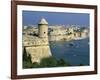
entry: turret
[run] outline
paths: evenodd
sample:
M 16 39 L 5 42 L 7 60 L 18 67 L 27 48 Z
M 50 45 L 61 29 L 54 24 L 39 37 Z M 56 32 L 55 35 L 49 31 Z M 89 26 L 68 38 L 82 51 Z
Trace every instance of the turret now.
M 41 38 L 47 38 L 48 36 L 48 23 L 43 17 L 38 24 L 39 31 L 38 35 L 39 34 L 38 36 Z

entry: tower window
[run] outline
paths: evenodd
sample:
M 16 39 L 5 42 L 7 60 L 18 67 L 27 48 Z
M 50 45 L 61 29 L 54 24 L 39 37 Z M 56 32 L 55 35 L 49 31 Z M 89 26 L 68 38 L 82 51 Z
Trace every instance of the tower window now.
M 45 31 L 44 34 L 46 33 Z

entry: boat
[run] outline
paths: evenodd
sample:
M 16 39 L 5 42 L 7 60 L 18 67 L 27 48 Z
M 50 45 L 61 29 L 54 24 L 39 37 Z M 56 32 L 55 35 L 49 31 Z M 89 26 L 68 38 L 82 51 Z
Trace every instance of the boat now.
M 69 46 L 74 46 L 74 43 L 69 43 Z

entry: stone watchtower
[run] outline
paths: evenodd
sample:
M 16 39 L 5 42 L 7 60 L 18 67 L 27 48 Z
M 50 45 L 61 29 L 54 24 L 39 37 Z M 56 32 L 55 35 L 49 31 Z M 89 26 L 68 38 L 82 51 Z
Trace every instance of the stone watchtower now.
M 25 38 L 27 38 L 27 42 L 25 39 L 24 44 L 24 45 L 26 49 L 27 54 L 30 54 L 31 56 L 31 60 L 33 64 L 35 62 L 40 63 L 41 61 L 41 59 L 50 57 L 51 55 L 52 57 L 51 51 L 49 46 L 48 35 L 48 22 L 43 18 L 42 18 L 38 25 L 39 30 L 38 35 L 39 33 L 38 37 L 36 36 L 32 36 L 28 35 L 28 38 L 26 35 Z
M 47 38 L 48 36 L 48 22 L 43 18 L 42 18 L 39 23 L 38 25 L 39 33 L 38 33 L 40 38 Z

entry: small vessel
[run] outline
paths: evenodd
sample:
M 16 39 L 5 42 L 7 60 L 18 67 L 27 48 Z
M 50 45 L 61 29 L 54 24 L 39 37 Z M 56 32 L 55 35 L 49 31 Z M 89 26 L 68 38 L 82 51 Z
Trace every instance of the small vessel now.
M 74 46 L 74 43 L 69 43 L 69 46 Z

